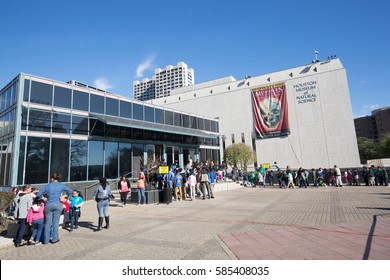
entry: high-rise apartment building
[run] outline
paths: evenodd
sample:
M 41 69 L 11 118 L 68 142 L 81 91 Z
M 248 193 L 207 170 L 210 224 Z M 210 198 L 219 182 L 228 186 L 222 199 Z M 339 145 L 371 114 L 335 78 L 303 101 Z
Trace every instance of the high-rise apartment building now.
M 172 89 L 179 88 L 192 85 L 194 84 L 194 70 L 190 68 L 184 62 L 180 62 L 175 66 L 169 65 L 164 69 L 159 68 L 155 69 L 155 75 L 150 79 L 145 79 L 142 81 L 137 80 L 133 82 L 134 98 L 142 101 L 169 96 Z
M 357 137 L 364 137 L 376 140 L 379 139 L 390 132 L 390 106 L 374 110 L 370 116 L 361 117 L 354 119 L 356 133 Z

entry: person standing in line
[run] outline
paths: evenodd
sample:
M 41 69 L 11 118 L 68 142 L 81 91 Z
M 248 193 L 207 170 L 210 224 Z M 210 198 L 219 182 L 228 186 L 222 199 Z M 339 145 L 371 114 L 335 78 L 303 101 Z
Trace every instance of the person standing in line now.
M 214 192 L 215 178 L 215 174 L 213 169 L 211 169 L 209 173 L 210 185 L 209 189 L 210 189 L 211 198 L 214 199 Z
M 28 213 L 32 205 L 33 199 L 31 195 L 30 196 L 31 190 L 31 186 L 29 185 L 25 185 L 19 193 L 18 193 L 14 199 L 15 207 L 15 218 L 18 222 L 19 226 L 16 236 L 15 241 L 15 247 L 20 247 L 22 244 L 22 240 L 27 227 L 27 219 Z
M 337 165 L 334 165 L 334 169 L 335 183 L 335 187 L 342 187 L 343 185 L 342 180 L 342 176 L 340 168 L 337 167 Z
M 203 192 L 203 200 L 207 199 L 206 198 L 206 190 L 207 192 L 209 200 L 211 197 L 209 186 L 210 185 L 208 185 L 210 181 L 209 178 L 208 170 L 204 167 L 203 166 L 201 173 L 201 177 L 200 179 Z
M 93 197 L 95 197 L 95 201 L 97 202 L 98 218 L 98 225 L 97 229 L 94 230 L 99 232 L 102 228 L 103 220 L 103 216 L 105 219 L 106 225 L 104 228 L 108 229 L 109 227 L 109 214 L 108 210 L 109 206 L 109 201 L 112 196 L 112 193 L 110 185 L 107 182 L 106 178 L 101 178 L 99 181 L 100 183 L 96 188 L 94 192 Z
M 59 233 L 58 235 L 60 217 L 63 209 L 63 206 L 60 200 L 63 192 L 67 193 L 67 195 L 71 195 L 73 190 L 64 184 L 60 183 L 62 175 L 58 173 L 53 173 L 50 177 L 51 182 L 43 187 L 37 194 L 38 198 L 42 198 L 42 200 L 46 202 L 44 214 L 45 215 L 45 219 L 44 240 L 43 244 L 49 244 L 51 228 L 53 228 L 53 234 L 51 242 L 53 244 L 59 242 Z M 46 197 L 42 197 L 46 192 Z
M 128 194 L 131 189 L 130 183 L 128 179 L 124 176 L 123 175 L 118 183 L 118 189 L 120 194 L 120 198 L 122 203 L 122 207 L 124 207 L 126 206 L 127 198 Z
M 74 229 L 78 229 L 78 222 L 80 215 L 80 207 L 83 205 L 84 201 L 80 191 L 79 189 L 73 191 L 72 195 L 69 200 L 70 200 L 70 209 L 69 213 L 70 219 L 70 232 L 74 231 L 72 230 Z
M 197 182 L 196 177 L 193 170 L 191 171 L 190 172 L 190 176 L 188 178 L 188 182 L 190 189 L 190 193 L 191 201 L 195 201 L 196 194 L 195 189 Z
M 142 172 L 140 172 L 138 181 L 137 182 L 138 200 L 137 206 L 141 204 L 141 196 L 143 200 L 143 204 L 144 206 L 146 202 L 145 191 L 145 174 Z
M 180 169 L 176 169 L 175 172 L 174 181 L 173 179 L 174 184 L 175 200 L 177 201 L 181 200 L 182 194 L 181 189 L 182 191 L 183 178 L 179 171 L 180 171 Z
M 26 220 L 28 224 L 34 228 L 30 239 L 29 242 L 30 245 L 37 245 L 41 244 L 40 239 L 41 241 L 41 237 L 44 227 L 44 211 L 45 205 L 42 200 L 36 197 L 28 213 Z

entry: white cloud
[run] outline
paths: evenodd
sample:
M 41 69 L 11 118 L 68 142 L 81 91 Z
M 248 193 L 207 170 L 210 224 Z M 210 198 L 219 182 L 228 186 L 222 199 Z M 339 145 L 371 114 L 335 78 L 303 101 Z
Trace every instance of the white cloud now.
M 94 85 L 95 87 L 103 90 L 107 90 L 113 88 L 113 87 L 106 78 L 102 77 L 103 78 L 99 78 L 94 81 Z
M 156 55 L 150 55 L 150 56 L 146 58 L 143 62 L 138 65 L 136 71 L 136 78 L 142 78 L 144 75 L 144 71 L 151 69 L 155 67 L 153 64 L 154 58 L 155 60 Z
M 376 104 L 370 104 L 366 105 L 363 105 L 361 111 L 364 115 L 368 115 L 371 114 L 372 111 L 381 107 L 380 105 Z

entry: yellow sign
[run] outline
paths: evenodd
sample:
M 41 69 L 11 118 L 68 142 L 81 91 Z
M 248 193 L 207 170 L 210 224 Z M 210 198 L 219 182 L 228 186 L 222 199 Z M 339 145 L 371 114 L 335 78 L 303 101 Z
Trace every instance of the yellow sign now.
M 159 166 L 159 174 L 168 174 L 169 172 L 169 167 L 167 166 Z
M 265 169 L 269 169 L 270 167 L 270 163 L 263 163 L 263 166 Z

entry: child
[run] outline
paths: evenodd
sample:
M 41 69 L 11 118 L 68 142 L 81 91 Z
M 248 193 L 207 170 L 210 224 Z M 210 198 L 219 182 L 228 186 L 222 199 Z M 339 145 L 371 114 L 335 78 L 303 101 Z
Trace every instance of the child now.
M 76 189 L 78 190 L 74 190 L 71 197 L 70 198 L 70 207 L 69 211 L 70 221 L 70 232 L 74 231 L 72 230 L 74 229 L 78 229 L 78 220 L 80 216 L 80 208 L 83 204 L 84 201 L 82 196 L 79 194 L 81 193 L 80 190 Z
M 69 216 L 70 206 L 69 199 L 67 195 L 64 195 L 60 197 L 60 200 L 63 205 L 63 210 L 61 214 L 60 221 L 60 225 L 63 224 L 63 227 L 66 228 L 70 221 Z
M 33 231 L 30 239 L 29 242 L 30 245 L 37 245 L 41 244 L 40 240 L 44 227 L 44 211 L 45 205 L 42 200 L 36 197 L 27 215 L 27 216 L 26 220 L 29 225 L 33 226 L 34 230 Z
M 191 174 L 188 179 L 188 184 L 190 188 L 190 193 L 191 201 L 195 201 L 195 187 L 197 183 L 196 177 L 194 173 L 192 171 Z

